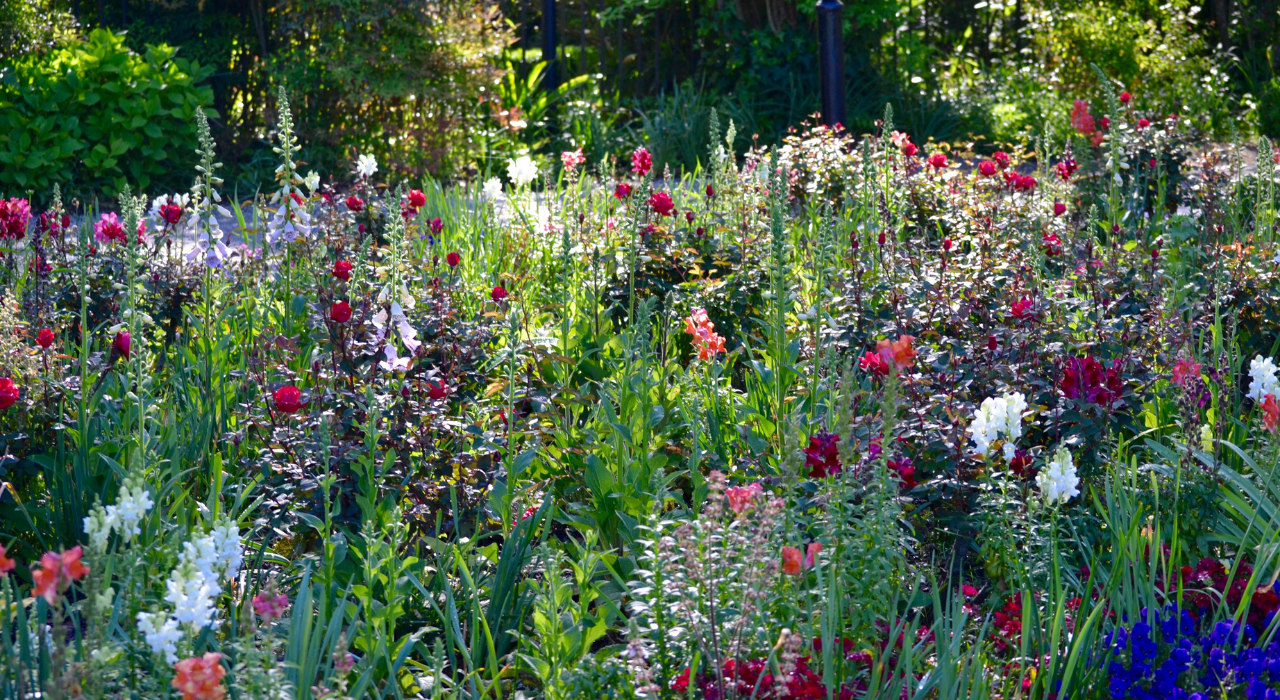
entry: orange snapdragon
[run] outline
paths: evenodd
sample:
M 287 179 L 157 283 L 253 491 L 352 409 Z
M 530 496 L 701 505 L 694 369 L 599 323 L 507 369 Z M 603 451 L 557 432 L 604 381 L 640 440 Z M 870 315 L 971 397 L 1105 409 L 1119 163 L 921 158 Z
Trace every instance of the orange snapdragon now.
M 705 308 L 696 308 L 686 320 L 685 333 L 689 334 L 695 347 L 699 352 L 698 356 L 700 360 L 706 361 L 725 351 L 725 339 L 714 332 L 714 324 L 710 321 Z

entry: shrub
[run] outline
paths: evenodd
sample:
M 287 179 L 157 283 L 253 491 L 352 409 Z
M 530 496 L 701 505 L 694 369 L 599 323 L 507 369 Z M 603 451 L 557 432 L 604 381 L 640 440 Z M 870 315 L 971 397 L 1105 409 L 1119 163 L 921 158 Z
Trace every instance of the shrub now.
M 37 199 L 57 183 L 70 183 L 73 192 L 115 195 L 128 182 L 142 189 L 179 184 L 194 163 L 196 143 L 194 111 L 212 104 L 212 91 L 200 84 L 211 72 L 197 64 L 175 57 L 176 48 L 150 45 L 142 56 L 126 48 L 123 35 L 95 29 L 86 40 L 73 42 L 45 54 L 27 56 L 0 68 L 0 179 L 0 192 L 19 194 L 35 191 Z

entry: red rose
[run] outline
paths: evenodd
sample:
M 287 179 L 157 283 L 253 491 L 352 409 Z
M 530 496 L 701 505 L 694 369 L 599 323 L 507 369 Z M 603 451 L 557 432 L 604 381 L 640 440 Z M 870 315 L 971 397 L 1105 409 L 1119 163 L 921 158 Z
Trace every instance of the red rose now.
M 7 378 L 0 378 L 0 410 L 9 408 L 17 402 L 20 394 L 20 389 L 11 379 Z
M 1119 99 L 1122 104 L 1127 104 L 1132 100 L 1132 96 L 1129 92 L 1125 91 L 1120 94 Z
M 1066 205 L 1060 201 L 1055 201 L 1054 206 L 1054 216 L 1060 216 L 1065 213 L 1066 209 Z
M 290 385 L 279 387 L 273 394 L 273 401 L 276 409 L 283 413 L 292 414 L 301 409 L 304 405 L 301 392 L 296 386 Z
M 421 208 L 425 206 L 426 200 L 425 196 L 421 190 L 410 190 L 408 197 L 408 202 L 410 206 L 416 209 Z
M 442 219 L 438 217 L 435 218 L 430 221 L 430 227 L 434 235 L 438 235 L 442 232 L 444 225 Z
M 178 223 L 182 215 L 182 208 L 175 204 L 170 203 L 161 206 L 159 212 L 163 220 L 168 224 L 173 225 Z
M 629 198 L 633 187 L 627 183 L 619 183 L 615 189 L 614 196 L 616 199 L 623 200 Z
M 1150 122 L 1144 118 L 1140 118 L 1137 123 L 1137 129 L 1144 129 L 1150 125 Z
M 350 320 L 352 313 L 352 309 L 348 302 L 344 301 L 339 301 L 332 304 L 330 311 L 330 318 L 337 323 L 344 323 Z
M 917 146 L 908 141 L 900 147 L 904 156 L 911 157 L 916 156 L 919 150 Z
M 433 400 L 438 400 L 446 398 L 448 394 L 448 390 L 443 381 L 438 382 L 427 382 L 429 398 Z
M 491 298 L 496 303 L 503 301 L 508 295 L 508 293 L 503 286 L 499 285 L 493 288 L 491 292 Z
M 37 336 L 37 342 L 40 347 L 47 349 L 52 345 L 55 339 L 55 334 L 51 329 L 45 328 L 40 331 Z
M 365 203 L 359 197 L 352 195 L 346 199 L 346 205 L 349 210 L 357 213 L 362 211 Z
M 671 196 L 665 192 L 656 192 L 649 198 L 648 203 L 655 212 L 662 216 L 671 216 L 675 208 Z
M 460 262 L 460 253 L 456 252 L 451 252 L 446 255 L 446 261 L 448 265 L 452 268 L 456 268 Z
M 342 260 L 335 262 L 331 275 L 334 277 L 346 281 L 350 281 L 350 273 L 354 266 L 349 261 Z
M 998 151 L 992 154 L 992 159 L 1001 170 L 1002 170 L 1008 167 L 1010 163 L 1010 157 L 1008 153 L 1002 151 Z
M 946 167 L 947 163 L 947 158 L 945 154 L 941 153 L 934 153 L 928 157 L 928 164 L 936 169 L 940 169 Z
M 978 172 L 984 177 L 991 177 L 995 175 L 997 171 L 997 166 L 993 161 L 985 160 L 978 165 Z

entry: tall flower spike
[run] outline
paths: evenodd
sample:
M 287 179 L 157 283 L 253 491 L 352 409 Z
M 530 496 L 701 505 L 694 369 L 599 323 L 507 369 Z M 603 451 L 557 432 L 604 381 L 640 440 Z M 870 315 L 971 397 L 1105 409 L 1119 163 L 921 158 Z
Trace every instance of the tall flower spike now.
M 290 243 L 300 237 L 309 237 L 311 230 L 311 218 L 306 208 L 301 189 L 303 182 L 296 172 L 295 155 L 298 149 L 296 137 L 293 132 L 293 122 L 286 91 L 282 86 L 279 91 L 280 112 L 279 117 L 280 146 L 272 149 L 281 156 L 281 163 L 276 169 L 276 180 L 281 186 L 273 198 L 279 207 L 268 223 L 267 242 L 273 245 L 280 242 Z
M 186 235 L 196 241 L 187 256 L 188 261 L 202 264 L 211 268 L 220 268 L 229 254 L 223 239 L 224 234 L 219 223 L 219 217 L 230 218 L 230 212 L 220 204 L 221 198 L 217 188 L 223 181 L 214 173 L 222 164 L 215 161 L 214 143 L 211 136 L 207 119 L 202 110 L 197 110 L 197 119 L 200 161 L 196 168 L 198 175 L 192 190 L 193 215 L 187 218 Z

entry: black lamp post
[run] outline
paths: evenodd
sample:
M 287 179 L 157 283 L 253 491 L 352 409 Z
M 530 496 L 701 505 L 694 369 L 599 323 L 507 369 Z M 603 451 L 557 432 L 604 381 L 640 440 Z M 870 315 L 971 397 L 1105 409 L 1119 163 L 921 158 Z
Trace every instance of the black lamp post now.
M 543 87 L 546 92 L 553 92 L 559 87 L 556 15 L 556 0 L 543 0 L 543 27 L 542 57 L 546 64 L 543 81 Z
M 831 128 L 838 124 L 844 126 L 846 121 L 842 32 L 842 15 L 843 5 L 840 0 L 818 0 L 817 7 L 820 56 L 819 60 L 821 97 L 821 113 L 823 124 Z

